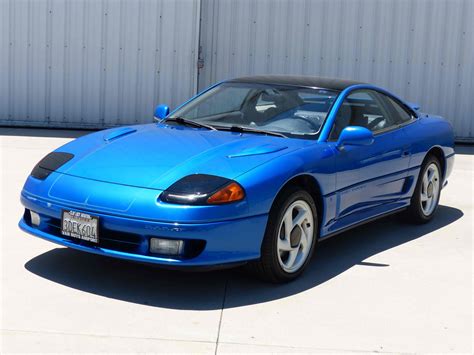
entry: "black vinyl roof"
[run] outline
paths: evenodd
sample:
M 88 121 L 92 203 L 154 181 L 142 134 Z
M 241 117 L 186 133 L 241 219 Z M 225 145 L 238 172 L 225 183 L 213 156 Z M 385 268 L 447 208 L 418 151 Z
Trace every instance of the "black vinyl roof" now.
M 279 75 L 260 75 L 258 76 L 250 76 L 237 78 L 226 81 L 229 82 L 239 82 L 248 83 L 269 84 L 290 85 L 294 86 L 313 87 L 322 88 L 341 91 L 350 86 L 358 84 L 365 84 L 365 83 L 349 80 L 342 79 L 307 76 Z

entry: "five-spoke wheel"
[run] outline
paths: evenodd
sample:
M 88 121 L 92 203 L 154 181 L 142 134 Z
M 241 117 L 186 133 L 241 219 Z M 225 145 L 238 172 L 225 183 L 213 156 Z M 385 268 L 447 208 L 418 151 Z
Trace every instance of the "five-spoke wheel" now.
M 421 186 L 420 199 L 421 206 L 423 213 L 427 216 L 432 214 L 438 203 L 439 192 L 440 186 L 439 169 L 436 163 L 431 163 L 427 168 L 424 173 Z
M 407 212 L 412 221 L 419 223 L 426 223 L 432 218 L 438 206 L 442 184 L 442 173 L 438 159 L 434 156 L 430 154 L 425 160 L 421 168 L 420 173 L 411 202 L 410 206 Z
M 271 282 L 285 282 L 293 280 L 303 272 L 310 260 L 316 244 L 316 236 L 318 227 L 317 210 L 313 197 L 307 191 L 297 187 L 292 187 L 284 190 L 277 198 L 270 212 L 264 239 L 262 244 L 260 260 L 251 265 L 260 277 Z
M 306 260 L 311 248 L 313 241 L 313 232 L 314 228 L 313 221 L 313 214 L 308 203 L 303 200 L 297 200 L 290 205 L 285 212 L 280 223 L 278 242 L 278 258 L 281 268 L 289 273 L 297 271 Z

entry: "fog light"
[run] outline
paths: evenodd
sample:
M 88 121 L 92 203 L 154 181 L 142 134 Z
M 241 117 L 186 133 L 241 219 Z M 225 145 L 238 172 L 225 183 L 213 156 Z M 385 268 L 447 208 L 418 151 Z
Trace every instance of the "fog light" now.
M 182 254 L 184 245 L 184 242 L 181 240 L 176 240 L 156 238 L 150 238 L 150 252 L 153 253 L 165 255 L 174 255 L 174 256 Z
M 41 221 L 41 219 L 39 214 L 30 210 L 31 222 L 33 225 L 38 226 L 40 225 Z

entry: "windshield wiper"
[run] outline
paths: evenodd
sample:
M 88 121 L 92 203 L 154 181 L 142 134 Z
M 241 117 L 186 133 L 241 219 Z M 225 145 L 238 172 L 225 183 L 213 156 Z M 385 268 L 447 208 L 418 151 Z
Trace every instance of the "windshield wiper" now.
M 230 131 L 243 133 L 244 132 L 256 133 L 274 136 L 280 137 L 287 138 L 287 136 L 281 133 L 270 131 L 253 128 L 249 127 L 241 126 L 230 126 L 232 127 L 228 128 Z
M 176 122 L 180 124 L 187 125 L 200 128 L 205 128 L 211 130 L 216 130 L 216 128 L 210 125 L 205 124 L 191 120 L 180 117 L 171 117 L 163 120 L 160 122 Z

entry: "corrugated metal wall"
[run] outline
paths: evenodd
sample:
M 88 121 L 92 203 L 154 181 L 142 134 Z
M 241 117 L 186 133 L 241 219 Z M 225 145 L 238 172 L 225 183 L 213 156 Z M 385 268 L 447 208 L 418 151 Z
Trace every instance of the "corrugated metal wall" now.
M 23 125 L 77 127 L 95 127 L 151 121 L 154 104 L 161 102 L 174 106 L 193 95 L 197 86 L 196 69 L 200 13 L 201 17 L 200 43 L 205 64 L 199 75 L 199 85 L 201 89 L 219 80 L 248 74 L 275 73 L 302 74 L 349 78 L 374 83 L 392 90 L 408 100 L 420 103 L 425 111 L 443 115 L 453 122 L 458 139 L 474 140 L 474 20 L 474 0 L 0 0 L 0 125 Z
M 23 125 L 69 127 L 98 127 L 137 122 L 151 122 L 153 109 L 158 101 L 174 106 L 193 95 L 197 85 L 196 68 L 200 3 L 196 0 L 0 0 L 0 125 Z
M 203 0 L 201 42 L 205 64 L 200 74 L 200 88 L 222 79 L 257 73 L 276 73 L 303 74 L 347 78 L 374 83 L 389 89 L 410 101 L 420 103 L 424 111 L 445 116 L 453 122 L 458 139 L 474 139 L 474 0 L 217 0 Z

